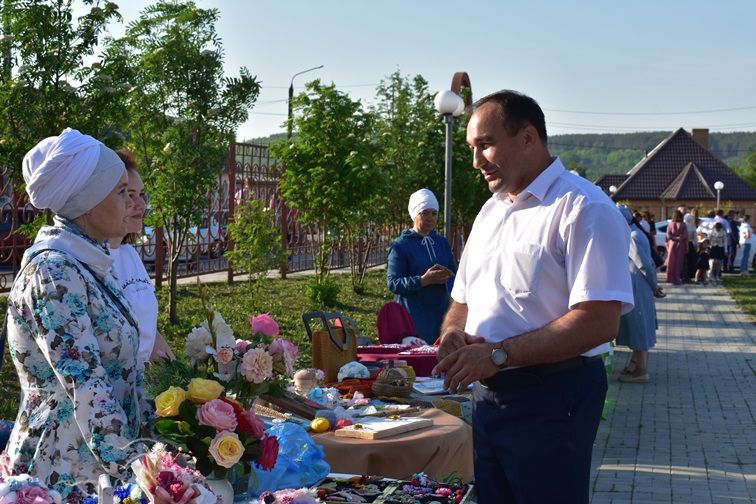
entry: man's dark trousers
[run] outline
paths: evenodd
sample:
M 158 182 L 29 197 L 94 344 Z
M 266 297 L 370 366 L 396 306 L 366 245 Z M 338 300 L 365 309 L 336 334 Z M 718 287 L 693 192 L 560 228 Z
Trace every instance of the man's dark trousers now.
M 607 379 L 602 359 L 595 359 L 578 367 L 553 373 L 541 373 L 538 367 L 500 372 L 487 386 L 475 383 L 473 419 L 475 479 L 479 504 L 536 503 L 588 503 L 590 470 L 592 449 L 607 390 Z

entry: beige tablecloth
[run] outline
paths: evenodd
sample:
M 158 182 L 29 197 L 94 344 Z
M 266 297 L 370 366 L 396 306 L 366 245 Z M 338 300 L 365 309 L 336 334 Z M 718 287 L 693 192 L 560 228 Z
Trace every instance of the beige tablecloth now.
M 433 479 L 444 478 L 455 472 L 466 482 L 471 480 L 473 475 L 473 447 L 471 427 L 461 419 L 436 409 L 430 409 L 423 412 L 421 417 L 433 419 L 434 426 L 398 435 L 386 439 L 372 440 L 339 437 L 335 437 L 333 432 L 313 436 L 314 441 L 324 447 L 326 461 L 331 465 L 331 472 L 372 475 L 402 479 L 409 479 L 413 473 L 424 472 Z

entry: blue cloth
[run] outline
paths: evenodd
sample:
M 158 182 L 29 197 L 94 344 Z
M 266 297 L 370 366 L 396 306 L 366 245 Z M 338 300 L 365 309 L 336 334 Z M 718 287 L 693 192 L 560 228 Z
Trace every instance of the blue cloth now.
M 626 346 L 636 351 L 646 351 L 656 345 L 656 331 L 657 325 L 654 292 L 657 286 L 656 267 L 651 257 L 647 241 L 642 230 L 632 223 L 631 228 L 631 244 L 629 252 L 629 265 L 633 289 L 634 307 L 632 311 L 621 316 L 619 332 L 616 341 L 618 345 Z
M 278 458 L 274 467 L 271 471 L 265 471 L 252 464 L 252 471 L 256 474 L 250 480 L 250 493 L 256 497 L 265 491 L 274 491 L 286 488 L 300 488 L 314 485 L 326 477 L 330 470 L 330 466 L 325 460 L 325 455 L 322 446 L 316 444 L 301 425 L 288 422 L 283 422 L 275 424 L 264 432 L 278 438 L 279 446 Z
M 545 376 L 540 376 L 516 369 L 500 373 L 503 377 L 497 390 L 487 389 L 477 381 L 474 391 L 473 416 L 474 465 L 476 490 L 479 503 L 513 504 L 518 503 L 588 503 L 591 454 L 607 389 L 607 379 L 602 360 L 596 360 L 581 367 Z
M 441 323 L 449 305 L 450 297 L 446 285 L 435 284 L 423 287 L 420 280 L 422 275 L 434 264 L 445 266 L 456 273 L 457 266 L 447 239 L 433 230 L 425 237 L 407 228 L 391 245 L 388 256 L 387 275 L 387 284 L 390 291 L 395 294 L 395 301 L 404 306 L 410 314 L 418 332 L 418 336 L 430 344 L 434 342 L 439 335 Z

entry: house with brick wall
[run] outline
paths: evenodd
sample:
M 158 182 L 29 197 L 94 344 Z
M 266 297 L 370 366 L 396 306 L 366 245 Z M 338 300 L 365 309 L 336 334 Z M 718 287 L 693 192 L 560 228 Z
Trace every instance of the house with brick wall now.
M 680 128 L 661 142 L 626 174 L 606 175 L 595 182 L 615 201 L 626 204 L 633 210 L 648 211 L 656 216 L 657 221 L 670 218 L 672 213 L 677 207 L 698 208 L 700 216 L 717 207 L 717 192 L 714 185 L 718 181 L 724 183 L 719 195 L 720 206 L 725 212 L 732 210 L 756 216 L 756 190 L 718 158 L 709 151 L 709 129 L 693 129 L 691 134 Z

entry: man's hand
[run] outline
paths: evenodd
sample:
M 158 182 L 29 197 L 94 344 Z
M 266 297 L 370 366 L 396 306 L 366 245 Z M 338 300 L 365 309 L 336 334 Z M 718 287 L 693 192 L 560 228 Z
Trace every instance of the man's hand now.
M 498 367 L 492 362 L 491 355 L 494 346 L 488 343 L 476 342 L 462 347 L 443 358 L 433 370 L 434 374 L 445 372 L 444 386 L 452 393 L 459 393 L 467 389 L 469 385 L 476 381 L 490 377 L 499 372 Z M 483 338 L 471 337 L 481 340 Z
M 438 359 L 441 360 L 463 347 L 471 344 L 485 342 L 484 338 L 470 335 L 465 332 L 461 329 L 451 328 L 445 331 L 441 336 L 441 340 L 438 352 Z

